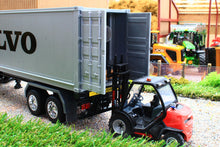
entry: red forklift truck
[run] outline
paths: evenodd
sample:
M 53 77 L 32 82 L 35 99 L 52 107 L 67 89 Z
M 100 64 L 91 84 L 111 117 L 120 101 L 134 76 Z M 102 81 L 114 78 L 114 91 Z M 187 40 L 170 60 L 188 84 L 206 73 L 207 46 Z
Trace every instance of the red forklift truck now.
M 112 115 L 109 122 L 109 127 L 111 131 L 116 136 L 120 135 L 127 136 L 129 135 L 134 136 L 148 136 L 154 140 L 158 140 L 163 139 L 168 143 L 172 141 L 177 141 L 179 145 L 183 145 L 184 143 L 189 141 L 192 135 L 193 123 L 193 119 L 192 110 L 187 106 L 183 104 L 179 103 L 176 95 L 171 85 L 169 80 L 163 77 L 152 77 L 148 76 L 134 80 L 130 83 L 126 82 L 128 77 L 129 73 L 126 69 L 126 64 L 117 64 L 114 69 L 112 93 Z M 150 86 L 153 90 L 154 88 L 154 93 L 147 93 L 145 89 Z

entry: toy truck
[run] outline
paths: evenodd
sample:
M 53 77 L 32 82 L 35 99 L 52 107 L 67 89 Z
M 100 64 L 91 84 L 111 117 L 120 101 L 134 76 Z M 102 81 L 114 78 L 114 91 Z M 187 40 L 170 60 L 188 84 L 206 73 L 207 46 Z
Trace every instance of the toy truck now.
M 183 138 L 187 141 L 190 139 L 192 130 L 192 119 L 191 110 L 183 105 L 177 103 L 177 98 L 168 80 L 161 78 L 152 78 L 151 82 L 145 80 L 149 78 L 150 27 L 151 13 L 129 13 L 129 10 L 115 10 L 75 7 L 71 8 L 42 9 L 24 10 L 0 11 L 0 83 L 6 83 L 12 80 L 16 81 L 15 88 L 20 88 L 20 80 L 28 82 L 25 91 L 28 108 L 32 114 L 37 116 L 45 113 L 51 122 L 72 122 L 79 118 L 83 118 L 112 110 L 112 116 L 110 122 L 110 129 L 117 134 L 139 135 L 152 134 L 153 139 L 159 139 L 163 138 L 169 141 L 175 139 L 182 144 Z M 129 92 L 132 86 L 137 83 L 142 85 L 149 84 L 156 89 L 158 105 L 149 107 L 149 111 L 143 111 L 142 116 L 135 112 L 139 106 L 141 110 L 148 109 L 147 106 L 141 104 L 141 98 L 139 93 L 134 95 Z M 163 119 L 176 120 L 172 117 L 175 113 L 182 120 L 178 120 L 181 126 L 175 125 L 167 121 L 163 123 Z M 170 90 L 165 95 L 162 89 L 164 86 Z M 134 80 L 131 84 L 128 83 L 128 79 Z M 132 104 L 126 101 L 132 98 Z M 179 112 L 188 110 L 186 114 Z M 142 78 L 139 80 L 134 79 Z
M 172 43 L 181 45 L 182 46 L 185 48 L 185 53 L 186 63 L 189 65 L 205 65 L 205 53 L 204 48 L 205 50 L 206 33 L 206 29 L 205 24 L 182 24 L 180 25 L 171 25 L 171 31 L 172 31 L 169 36 L 169 41 L 170 39 Z
M 171 33 L 167 36 L 166 41 L 165 43 L 155 43 L 157 42 L 152 43 L 152 47 L 151 60 L 153 63 L 161 59 L 162 63 L 171 64 L 172 71 L 168 71 L 164 70 L 165 74 L 173 73 L 174 74 L 179 73 L 180 69 L 181 69 L 179 65 L 183 63 L 185 63 L 189 65 L 205 65 L 205 50 L 204 52 L 205 46 L 206 32 L 205 25 L 203 24 L 180 24 L 176 25 L 171 25 Z M 176 65 L 171 63 L 177 63 Z M 158 35 L 156 34 L 154 33 L 154 35 Z

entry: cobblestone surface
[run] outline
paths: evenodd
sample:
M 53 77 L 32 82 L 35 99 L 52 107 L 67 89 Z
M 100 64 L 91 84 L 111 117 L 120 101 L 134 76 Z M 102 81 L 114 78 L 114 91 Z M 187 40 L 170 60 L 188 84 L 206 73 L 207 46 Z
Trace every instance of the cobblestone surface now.
M 193 136 L 188 144 L 194 147 L 220 147 L 220 102 L 215 102 L 207 100 L 199 99 L 191 99 L 187 98 L 179 97 L 179 101 L 187 105 L 192 108 L 193 112 L 194 119 L 194 123 Z M 30 114 L 27 105 L 26 99 L 24 95 L 24 88 L 18 90 L 14 90 L 13 85 L 14 87 L 14 82 L 8 84 L 4 84 L 0 85 L 0 112 L 7 112 L 10 117 L 18 115 L 24 115 L 24 122 L 33 119 L 39 119 L 44 122 L 50 123 L 48 119 L 44 116 L 36 117 Z M 108 122 L 111 114 L 110 112 L 106 112 L 93 117 L 88 118 L 81 120 L 79 120 L 73 124 L 71 126 L 77 130 L 82 130 L 87 128 L 92 129 L 96 131 L 104 130 L 108 131 Z M 25 87 L 25 83 L 22 83 L 22 87 Z

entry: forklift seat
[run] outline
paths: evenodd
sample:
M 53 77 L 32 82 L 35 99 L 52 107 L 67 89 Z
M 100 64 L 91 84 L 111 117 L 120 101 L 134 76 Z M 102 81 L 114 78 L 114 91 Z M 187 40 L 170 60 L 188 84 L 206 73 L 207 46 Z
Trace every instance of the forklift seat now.
M 152 108 L 151 118 L 154 118 L 158 116 L 162 110 L 162 105 L 159 104 L 159 98 L 157 94 L 156 95 L 155 93 L 154 98 L 151 102 L 151 110 Z
M 151 102 L 143 105 L 142 108 L 143 106 L 144 113 L 145 115 L 151 118 L 155 118 L 159 113 L 160 115 L 161 109 L 162 111 L 162 107 L 163 106 L 159 105 L 159 98 L 157 94 L 156 94 Z
M 161 114 L 162 109 L 162 105 L 157 105 L 159 106 L 154 107 L 151 114 L 151 118 L 155 118 L 155 117 L 159 116 L 160 112 Z
M 153 100 L 149 103 L 151 103 L 151 107 L 152 109 L 157 106 L 159 105 L 159 99 L 157 94 L 155 94 Z

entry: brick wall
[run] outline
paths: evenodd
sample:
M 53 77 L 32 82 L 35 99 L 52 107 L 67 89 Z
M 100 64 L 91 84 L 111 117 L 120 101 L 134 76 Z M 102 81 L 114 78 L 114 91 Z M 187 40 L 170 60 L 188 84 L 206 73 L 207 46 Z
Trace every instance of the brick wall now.
M 4 10 L 19 9 L 28 9 L 37 8 L 37 0 L 0 0 L 0 10 Z
M 0 0 L 0 10 L 4 10 L 21 9 L 25 9 L 42 8 L 46 8 L 63 7 L 68 7 L 79 6 L 97 8 L 108 8 L 108 0 Z
M 108 0 L 45 0 L 47 1 L 43 0 L 38 0 L 38 6 L 39 8 L 43 8 L 60 7 L 65 7 L 80 6 L 96 8 L 108 8 Z

